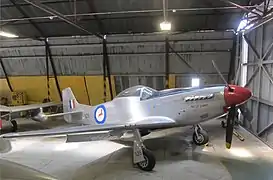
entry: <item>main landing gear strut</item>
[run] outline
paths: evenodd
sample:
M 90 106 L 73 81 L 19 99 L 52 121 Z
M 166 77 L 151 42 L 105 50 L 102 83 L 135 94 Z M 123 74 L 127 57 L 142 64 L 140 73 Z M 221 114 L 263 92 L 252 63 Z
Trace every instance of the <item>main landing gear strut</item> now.
M 136 130 L 133 130 L 135 141 L 134 139 L 133 156 L 133 163 L 137 165 L 141 170 L 148 171 L 152 171 L 156 163 L 156 161 L 155 157 L 152 152 L 145 147 L 142 140 L 141 135 L 138 129 L 134 129 Z
M 194 126 L 193 141 L 196 145 L 204 145 L 208 143 L 209 139 L 208 135 L 206 131 L 202 129 L 202 128 L 199 124 Z

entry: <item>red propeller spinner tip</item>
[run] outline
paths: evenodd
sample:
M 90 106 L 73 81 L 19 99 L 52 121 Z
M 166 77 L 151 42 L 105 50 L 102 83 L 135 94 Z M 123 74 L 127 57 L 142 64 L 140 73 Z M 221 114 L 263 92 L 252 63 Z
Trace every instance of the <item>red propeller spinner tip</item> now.
M 224 92 L 224 97 L 226 104 L 227 108 L 228 107 L 232 105 L 239 105 L 245 103 L 252 95 L 251 91 L 249 89 L 242 87 L 234 85 L 229 85 L 229 87 L 225 87 Z

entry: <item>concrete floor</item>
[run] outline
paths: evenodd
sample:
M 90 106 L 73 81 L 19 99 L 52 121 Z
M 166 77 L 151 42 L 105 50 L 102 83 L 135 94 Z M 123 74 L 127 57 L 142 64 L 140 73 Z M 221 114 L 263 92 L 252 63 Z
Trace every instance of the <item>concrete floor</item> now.
M 156 154 L 157 163 L 153 172 L 144 172 L 132 166 L 131 159 L 131 149 L 126 144 L 128 143 L 120 144 L 115 142 L 105 141 L 84 142 L 76 143 L 65 143 L 65 138 L 45 138 L 15 139 L 12 143 L 12 151 L 0 155 L 0 160 L 7 160 L 28 166 L 39 171 L 63 180 L 74 180 L 79 179 L 84 180 L 97 179 L 95 180 L 114 179 L 171 179 L 220 180 L 242 180 L 246 179 L 251 180 L 273 180 L 273 150 L 257 139 L 242 128 L 237 130 L 245 137 L 245 141 L 242 142 L 234 136 L 233 146 L 231 150 L 224 149 L 224 129 L 221 128 L 220 121 L 213 120 L 203 125 L 204 129 L 208 130 L 210 137 L 210 144 L 206 147 L 197 147 L 191 144 L 192 129 L 189 127 L 169 129 L 153 133 L 146 137 L 145 145 Z M 61 122 L 48 123 L 51 125 L 43 125 L 29 121 L 22 121 L 19 126 L 20 129 L 26 130 L 30 127 L 36 129 L 62 125 Z

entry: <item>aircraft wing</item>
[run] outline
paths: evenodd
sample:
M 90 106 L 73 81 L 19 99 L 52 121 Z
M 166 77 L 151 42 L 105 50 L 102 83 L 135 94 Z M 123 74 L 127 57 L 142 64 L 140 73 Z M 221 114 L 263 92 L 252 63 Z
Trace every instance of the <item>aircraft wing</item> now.
M 0 105 L 0 112 L 10 112 L 10 108 L 6 106 Z
M 0 112 L 8 112 L 12 113 L 14 112 L 18 112 L 30 110 L 37 109 L 45 107 L 55 106 L 57 105 L 61 105 L 60 103 L 50 102 L 46 103 L 36 104 L 25 105 L 19 106 L 13 106 L 11 107 L 0 105 Z
M 142 120 L 129 122 L 125 124 L 116 124 L 94 125 L 87 125 L 72 127 L 54 129 L 42 130 L 24 132 L 16 133 L 10 133 L 1 135 L 0 137 L 5 138 L 29 137 L 36 136 L 50 136 L 63 135 L 79 133 L 86 133 L 95 131 L 116 130 L 128 130 L 146 128 L 156 128 L 171 127 L 175 125 L 175 121 L 169 118 L 160 116 L 150 116 L 152 117 L 147 117 L 143 119 Z

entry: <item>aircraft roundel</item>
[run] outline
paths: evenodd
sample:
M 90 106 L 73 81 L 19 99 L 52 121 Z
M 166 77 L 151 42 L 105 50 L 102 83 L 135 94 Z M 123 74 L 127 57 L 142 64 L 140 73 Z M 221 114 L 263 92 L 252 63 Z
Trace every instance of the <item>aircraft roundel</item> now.
M 101 124 L 103 124 L 106 120 L 106 109 L 104 105 L 100 105 L 98 106 L 97 106 L 94 112 L 94 118 L 96 122 L 96 123 Z

